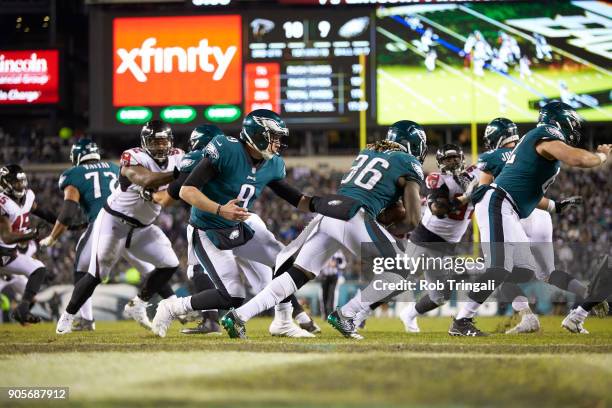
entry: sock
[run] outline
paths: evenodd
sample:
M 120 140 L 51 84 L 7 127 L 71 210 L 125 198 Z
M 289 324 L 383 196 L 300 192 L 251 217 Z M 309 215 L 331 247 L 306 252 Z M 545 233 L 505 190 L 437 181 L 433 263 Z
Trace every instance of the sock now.
M 248 302 L 237 309 L 236 308 L 236 313 L 241 320 L 245 322 L 249 320 L 249 319 L 278 304 L 290 295 L 296 292 L 298 288 L 288 271 L 275 278 L 264 288 L 264 289 Z
M 311 320 L 310 316 L 305 312 L 303 310 L 302 312 L 294 316 L 295 320 L 300 324 L 306 324 L 310 322 Z M 294 315 L 295 313 L 295 308 L 294 310 Z
M 80 313 L 82 318 L 86 320 L 90 320 L 90 321 L 94 320 L 93 315 L 93 310 L 92 299 L 93 298 L 89 297 L 80 309 Z
M 416 309 L 416 305 L 414 302 L 410 302 L 409 305 L 403 310 L 406 310 L 406 317 L 409 319 L 407 320 L 411 320 L 415 318 L 421 314 Z
M 456 318 L 457 320 L 465 318 L 472 318 L 476 315 L 477 311 L 481 304 L 475 301 L 470 299 L 464 305 L 460 310 L 457 315 Z
M 291 295 L 289 298 L 289 302 L 290 300 L 292 307 L 293 305 L 293 317 L 295 318 L 299 315 L 305 312 L 302 306 L 295 295 Z
M 199 310 L 222 309 L 228 310 L 232 308 L 240 306 L 245 299 L 237 297 L 232 297 L 226 292 L 216 289 L 208 289 L 189 297 L 191 310 Z
M 286 322 L 290 322 L 292 317 L 291 313 L 293 308 L 290 302 L 281 302 L 274 307 L 275 311 L 275 315 L 274 319 L 279 321 Z
M 141 299 L 148 302 L 152 298 L 154 294 L 160 291 L 164 285 L 166 285 L 178 267 L 173 267 L 171 268 L 157 268 L 146 277 L 142 288 L 138 296 Z
M 363 295 L 360 290 L 347 304 L 340 308 L 340 313 L 344 316 L 350 318 L 354 318 L 358 313 L 363 312 L 367 313 L 370 309 L 370 302 L 364 302 L 362 299 Z
M 522 312 L 528 310 L 530 311 L 528 300 L 525 296 L 518 296 L 513 300 L 512 305 L 513 309 L 517 312 Z
M 204 320 L 205 319 L 216 321 L 218 322 L 219 318 L 219 314 L 217 310 L 210 310 L 202 312 L 202 316 Z M 191 302 L 190 305 L 191 307 Z
M 22 303 L 27 303 L 28 307 L 32 302 L 34 297 L 38 292 L 45 278 L 46 274 L 46 268 L 40 268 L 31 273 L 28 278 L 22 299 Z
M 158 293 L 163 299 L 167 299 L 172 297 L 172 296 L 176 297 L 174 292 L 171 286 L 167 281 L 158 291 Z
M 191 305 L 191 296 L 187 296 L 189 297 L 176 298 L 179 299 L 180 299 L 181 304 L 184 311 L 184 313 L 186 313 L 192 311 L 193 311 L 193 309 Z
M 421 315 L 435 309 L 440 306 L 438 303 L 432 301 L 429 295 L 427 294 L 420 299 L 413 308 L 417 313 Z
M 77 313 L 86 300 L 90 298 L 98 284 L 101 283 L 100 279 L 95 277 L 90 274 L 87 274 L 76 283 L 70 300 L 66 309 L 68 313 L 73 315 Z
M 572 311 L 575 313 L 576 317 L 577 316 L 583 321 L 588 317 L 589 311 L 585 310 L 582 306 L 578 306 L 577 308 Z

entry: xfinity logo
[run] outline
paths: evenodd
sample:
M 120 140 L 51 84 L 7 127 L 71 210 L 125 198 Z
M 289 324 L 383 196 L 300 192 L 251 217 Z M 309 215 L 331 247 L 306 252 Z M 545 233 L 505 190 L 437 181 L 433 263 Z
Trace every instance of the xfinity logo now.
M 179 72 L 192 72 L 200 71 L 213 73 L 212 80 L 217 81 L 222 79 L 237 50 L 236 46 L 230 46 L 224 51 L 218 46 L 209 46 L 208 39 L 201 39 L 197 45 L 186 49 L 179 47 L 156 47 L 157 41 L 156 37 L 149 37 L 144 40 L 139 48 L 134 48 L 130 50 L 119 48 L 116 53 L 122 61 L 116 71 L 117 74 L 122 74 L 129 70 L 138 82 L 147 82 L 147 74 L 152 71 L 156 73 L 172 73 L 175 69 Z

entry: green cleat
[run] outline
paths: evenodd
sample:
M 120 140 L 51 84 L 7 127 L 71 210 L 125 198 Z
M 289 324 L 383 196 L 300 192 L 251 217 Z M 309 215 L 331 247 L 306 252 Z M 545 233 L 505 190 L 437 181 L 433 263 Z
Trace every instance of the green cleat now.
M 223 316 L 221 320 L 221 324 L 227 332 L 230 338 L 238 338 L 247 339 L 246 330 L 245 324 L 241 320 L 232 308 L 227 314 Z
M 348 318 L 342 315 L 339 308 L 338 308 L 330 314 L 327 318 L 327 322 L 333 327 L 341 333 L 344 337 L 358 340 L 362 340 L 364 337 L 357 333 L 357 327 L 355 324 L 354 319 Z

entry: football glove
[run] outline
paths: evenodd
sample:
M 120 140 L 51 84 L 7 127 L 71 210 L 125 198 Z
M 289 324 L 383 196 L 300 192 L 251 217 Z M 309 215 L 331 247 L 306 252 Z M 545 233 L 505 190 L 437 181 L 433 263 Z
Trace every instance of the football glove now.
M 561 201 L 556 203 L 555 208 L 555 212 L 558 214 L 562 213 L 573 207 L 578 207 L 583 205 L 583 200 L 582 196 L 573 196 L 566 199 L 561 200 Z
M 152 201 L 153 197 L 153 191 L 148 189 L 144 189 L 144 188 L 140 190 L 139 195 L 144 201 L 148 201 L 148 202 Z
M 49 235 L 40 241 L 39 244 L 43 247 L 50 247 L 54 245 L 54 244 L 58 241 L 51 236 L 53 235 Z

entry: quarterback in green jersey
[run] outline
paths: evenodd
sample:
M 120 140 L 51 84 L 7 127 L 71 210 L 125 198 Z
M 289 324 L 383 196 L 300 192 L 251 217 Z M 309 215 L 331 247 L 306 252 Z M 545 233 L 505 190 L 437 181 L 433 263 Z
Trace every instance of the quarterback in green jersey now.
M 420 200 L 419 191 L 423 178 L 421 162 L 426 153 L 426 142 L 425 133 L 419 125 L 410 121 L 401 121 L 392 126 L 385 140 L 373 144 L 360 151 L 351 168 L 343 177 L 337 194 L 313 199 L 313 208 L 320 213 L 308 226 L 278 257 L 276 263 L 278 269 L 287 267 L 283 273 L 276 276 L 269 285 L 243 306 L 229 312 L 222 320 L 222 324 L 231 337 L 246 337 L 245 322 L 291 295 L 310 280 L 317 276 L 336 251 L 343 248 L 356 256 L 361 256 L 362 243 L 375 245 L 378 254 L 392 257 L 399 253 L 394 236 L 375 220 L 382 210 L 396 203 L 401 197 L 407 210 L 404 218 L 396 222 L 394 228 L 389 228 L 396 234 L 404 233 L 414 228 L 420 219 Z M 331 323 L 347 337 L 358 336 L 353 320 L 340 317 L 337 311 L 329 315 L 339 317 Z
M 497 287 L 508 278 L 515 265 L 531 265 L 532 270 L 535 263 L 531 251 L 522 249 L 528 247 L 529 240 L 519 220 L 529 216 L 535 208 L 546 209 L 550 212 L 555 211 L 556 203 L 544 197 L 545 192 L 553 182 L 560 169 L 561 162 L 574 167 L 590 168 L 599 166 L 606 161 L 611 149 L 611 145 L 599 145 L 595 154 L 579 148 L 582 129 L 582 118 L 568 105 L 554 100 L 541 108 L 537 127 L 526 134 L 515 147 L 495 181 L 476 205 L 476 215 L 480 229 L 487 266 L 487 271 L 478 278 L 477 282 L 487 283 L 493 281 Z M 461 308 L 449 331 L 450 335 L 465 336 L 479 336 L 486 335 L 474 326 L 473 319 L 480 305 L 489 297 L 492 291 L 470 292 L 469 299 Z
M 246 294 L 241 272 L 257 290 L 265 286 L 255 282 L 269 282 L 277 256 L 284 247 L 266 227 L 261 218 L 248 212 L 265 187 L 270 187 L 276 194 L 300 210 L 310 211 L 311 198 L 301 193 L 284 181 L 286 174 L 284 161 L 279 154 L 283 138 L 288 136 L 288 130 L 283 120 L 274 112 L 259 108 L 245 116 L 239 138 L 221 135 L 214 137 L 205 147 L 203 157 L 184 182 L 180 190 L 180 198 L 192 206 L 189 223 L 193 228 L 188 242 L 190 264 L 199 263 L 214 283 L 214 287 L 178 301 L 161 302 L 153 322 L 153 332 L 163 338 L 167 329 L 177 315 L 194 310 L 226 309 L 241 306 Z M 286 301 L 276 307 L 275 317 L 269 330 L 272 335 L 294 337 L 313 337 L 312 333 L 296 325 L 292 318 L 293 303 L 298 303 L 288 296 Z M 267 267 L 260 268 L 260 263 Z

